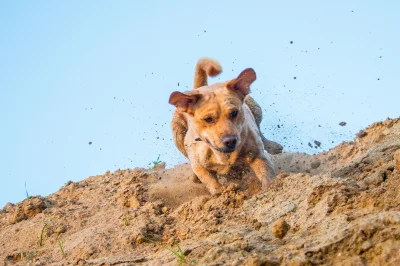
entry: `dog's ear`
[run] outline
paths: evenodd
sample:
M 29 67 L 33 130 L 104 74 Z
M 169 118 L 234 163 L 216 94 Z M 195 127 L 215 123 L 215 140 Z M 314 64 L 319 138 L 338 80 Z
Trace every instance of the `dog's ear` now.
M 241 72 L 237 78 L 232 80 L 227 83 L 226 87 L 230 90 L 234 91 L 243 96 L 243 98 L 250 93 L 250 86 L 256 79 L 256 75 L 255 71 L 251 68 L 247 68 Z
M 172 105 L 176 106 L 180 111 L 185 112 L 191 113 L 190 110 L 193 105 L 200 99 L 201 95 L 199 94 L 194 93 L 190 91 L 191 92 L 180 93 L 182 92 L 175 91 L 170 95 L 169 102 Z

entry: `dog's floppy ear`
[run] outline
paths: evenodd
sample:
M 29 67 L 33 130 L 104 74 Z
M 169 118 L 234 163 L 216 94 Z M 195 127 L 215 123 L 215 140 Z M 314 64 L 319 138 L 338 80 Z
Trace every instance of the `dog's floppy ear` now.
M 234 91 L 243 96 L 243 98 L 250 93 L 250 86 L 256 79 L 256 75 L 255 71 L 251 68 L 247 68 L 241 72 L 237 78 L 232 80 L 227 83 L 226 87 L 230 90 Z
M 190 92 L 180 93 L 182 92 L 175 91 L 170 95 L 169 102 L 170 104 L 175 106 L 181 111 L 190 113 L 190 107 L 192 107 L 200 98 L 200 94 L 198 94 Z

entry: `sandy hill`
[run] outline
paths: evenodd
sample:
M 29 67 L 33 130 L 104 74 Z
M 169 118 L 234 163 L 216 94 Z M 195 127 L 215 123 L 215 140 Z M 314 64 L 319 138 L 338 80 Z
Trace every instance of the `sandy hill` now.
M 400 119 L 378 122 L 360 132 L 353 142 L 343 143 L 327 152 L 315 155 L 285 153 L 272 156 L 274 163 L 281 171 L 267 190 L 258 193 L 256 181 L 250 173 L 240 180 L 224 180 L 227 189 L 218 197 L 210 196 L 202 185 L 192 181 L 190 167 L 184 164 L 171 169 L 128 169 L 91 177 L 79 182 L 69 182 L 57 192 L 47 197 L 31 197 L 17 204 L 7 204 L 0 212 L 0 261 L 5 265 L 184 265 L 350 265 L 400 265 Z M 172 253 L 171 249 L 182 254 L 181 259 Z

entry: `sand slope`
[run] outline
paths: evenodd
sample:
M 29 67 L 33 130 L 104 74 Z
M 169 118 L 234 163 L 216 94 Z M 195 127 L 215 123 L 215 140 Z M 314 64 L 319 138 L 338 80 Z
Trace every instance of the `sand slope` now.
M 15 205 L 7 204 L 0 213 L 0 262 L 6 265 L 176 265 L 180 262 L 166 247 L 178 241 L 185 254 L 186 263 L 194 265 L 312 265 L 316 264 L 335 265 L 400 265 L 400 119 L 376 123 L 360 133 L 353 142 L 343 143 L 328 152 L 315 155 L 285 153 L 272 156 L 275 165 L 282 171 L 267 190 L 257 193 L 257 181 L 250 173 L 243 180 L 223 180 L 227 187 L 223 194 L 217 197 L 210 196 L 201 184 L 193 182 L 191 178 L 192 173 L 188 165 L 181 165 L 171 169 L 128 169 L 91 177 L 77 183 L 69 182 L 57 192 L 47 197 L 32 197 Z M 64 254 L 60 251 L 59 241 L 63 244 Z M 40 236 L 44 225 L 42 241 L 40 246 Z

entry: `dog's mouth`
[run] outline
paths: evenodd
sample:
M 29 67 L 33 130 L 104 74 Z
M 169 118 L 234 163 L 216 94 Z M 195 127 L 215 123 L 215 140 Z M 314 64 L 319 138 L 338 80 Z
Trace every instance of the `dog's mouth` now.
M 228 154 L 234 152 L 235 150 L 235 148 L 217 148 L 213 147 L 214 149 L 220 152 Z
M 235 151 L 236 147 L 230 148 L 226 147 L 222 148 L 218 148 L 213 146 L 208 139 L 204 139 L 207 144 L 213 149 L 223 153 L 227 154 L 231 153 Z M 199 137 L 194 140 L 198 141 L 202 141 L 203 140 Z

